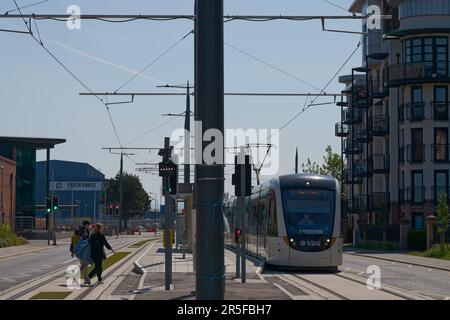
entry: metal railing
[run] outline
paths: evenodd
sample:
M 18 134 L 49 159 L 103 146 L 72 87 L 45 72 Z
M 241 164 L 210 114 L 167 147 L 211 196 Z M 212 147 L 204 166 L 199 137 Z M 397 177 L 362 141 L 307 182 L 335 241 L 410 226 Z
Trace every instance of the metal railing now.
M 390 169 L 390 155 L 388 154 L 374 154 L 370 156 L 372 160 L 371 159 L 372 165 L 372 169 L 374 173 L 388 173 Z
M 449 119 L 449 102 L 440 102 L 432 101 L 431 104 L 433 112 L 432 111 L 433 117 L 433 119 L 439 121 L 448 121 Z
M 413 103 L 407 103 L 406 106 L 407 115 L 407 119 L 411 121 L 421 121 L 425 119 L 425 102 L 415 102 Z
M 437 68 L 437 64 L 430 65 L 429 63 L 423 62 L 417 63 L 404 63 L 387 66 L 384 70 L 384 77 L 387 81 L 388 86 L 394 86 L 407 83 L 419 81 L 427 81 L 431 82 L 438 81 L 450 81 L 450 72 L 449 67 L 450 65 L 447 61 L 446 67 L 441 69 Z
M 406 199 L 410 204 L 415 205 L 420 205 L 424 203 L 425 201 L 425 197 L 426 187 L 409 187 L 406 189 L 407 193 L 407 197 Z
M 423 163 L 425 160 L 425 144 L 409 144 L 411 145 L 406 145 L 406 159 L 408 162 L 415 163 Z
M 339 122 L 335 124 L 335 136 L 340 137 L 344 137 L 348 136 L 349 132 L 349 126 L 346 124 Z
M 449 162 L 450 144 L 432 144 L 431 146 L 432 156 L 432 160 L 435 162 L 441 162 L 445 163 Z
M 378 115 L 380 116 L 375 116 L 371 117 L 370 122 L 370 124 L 372 135 L 377 136 L 383 136 L 389 134 L 389 128 L 390 130 L 389 121 L 389 116 L 387 115 Z

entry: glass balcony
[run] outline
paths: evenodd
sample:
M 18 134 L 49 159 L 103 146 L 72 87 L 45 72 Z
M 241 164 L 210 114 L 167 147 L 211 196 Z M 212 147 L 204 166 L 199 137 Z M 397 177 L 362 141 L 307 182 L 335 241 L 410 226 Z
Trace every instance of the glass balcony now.
M 385 115 L 380 115 L 382 116 L 373 116 L 370 120 L 371 127 L 372 131 L 373 136 L 384 136 L 389 134 L 389 116 Z
M 450 74 L 449 67 L 450 63 L 444 61 L 433 64 L 424 62 L 416 63 L 403 63 L 390 66 L 384 69 L 384 77 L 387 81 L 387 86 L 392 87 L 396 87 L 400 85 L 423 83 L 431 83 L 435 82 L 446 83 L 450 83 Z M 438 69 L 442 64 L 444 67 Z

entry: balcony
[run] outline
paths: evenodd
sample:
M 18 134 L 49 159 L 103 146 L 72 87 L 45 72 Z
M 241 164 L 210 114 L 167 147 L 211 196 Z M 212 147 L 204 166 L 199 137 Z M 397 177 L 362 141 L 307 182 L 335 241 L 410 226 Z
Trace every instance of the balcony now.
M 413 163 L 423 163 L 425 160 L 425 145 L 423 144 L 412 144 L 406 146 L 406 161 Z
M 431 103 L 433 111 L 433 120 L 440 121 L 448 121 L 449 119 L 449 102 L 439 102 L 433 101 Z
M 372 131 L 372 135 L 375 136 L 384 136 L 389 134 L 389 116 L 385 115 L 381 115 L 383 116 L 373 116 L 370 120 L 370 124 Z
M 362 179 L 353 174 L 352 169 L 345 169 L 344 172 L 344 183 L 347 184 L 360 184 L 362 183 Z
M 359 154 L 363 152 L 363 147 L 362 143 L 354 142 L 348 139 L 347 138 L 345 141 L 344 139 L 344 154 L 348 155 L 352 155 Z
M 358 128 L 356 132 L 355 137 L 356 142 L 361 143 L 366 143 L 371 140 L 372 136 L 370 133 L 367 133 L 367 129 L 365 128 Z
M 335 124 L 335 136 L 338 137 L 347 137 L 349 133 L 349 129 L 348 125 L 341 122 L 339 122 Z
M 357 124 L 362 122 L 363 120 L 363 113 L 358 110 L 351 111 L 347 109 L 347 110 L 344 111 L 344 116 L 343 123 L 349 125 Z
M 386 85 L 383 79 L 383 78 L 374 77 L 370 79 L 371 91 L 372 97 L 376 99 L 381 99 L 387 97 L 389 94 L 389 89 Z
M 441 194 L 445 194 L 447 199 L 447 203 L 450 203 L 450 188 L 445 186 L 441 186 L 443 187 L 433 187 L 432 190 L 434 199 L 434 203 L 437 205 L 439 202 L 439 201 Z
M 425 102 L 416 102 L 414 103 L 407 103 L 406 106 L 407 115 L 407 119 L 411 121 L 421 121 L 425 119 Z
M 421 83 L 433 83 L 437 82 L 442 83 L 450 83 L 450 78 L 449 63 L 447 62 L 446 69 L 437 69 L 435 65 L 431 65 L 427 63 L 405 63 L 389 66 L 384 69 L 384 77 L 387 81 L 387 87 L 396 87 L 403 85 Z
M 356 176 L 359 177 L 368 177 L 372 175 L 372 168 L 371 161 L 365 160 L 356 160 L 355 165 Z
M 385 210 L 389 213 L 390 203 L 390 193 L 386 192 L 374 192 L 369 195 L 369 203 L 371 210 L 375 210 L 379 211 L 381 210 Z
M 450 146 L 449 144 L 433 144 L 431 149 L 432 151 L 432 160 L 436 163 L 447 163 L 449 162 Z
M 356 194 L 358 195 L 354 195 L 354 196 L 350 203 L 351 205 L 351 211 L 354 213 L 361 213 L 367 211 L 368 211 L 367 200 L 367 196 L 363 194 Z
M 372 168 L 373 173 L 382 174 L 389 173 L 390 167 L 390 158 L 389 154 L 375 154 L 371 156 Z

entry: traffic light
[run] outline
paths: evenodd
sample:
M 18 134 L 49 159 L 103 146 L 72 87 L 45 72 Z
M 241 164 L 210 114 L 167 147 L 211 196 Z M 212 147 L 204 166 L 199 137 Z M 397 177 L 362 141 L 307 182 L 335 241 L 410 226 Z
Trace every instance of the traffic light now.
M 46 214 L 50 214 L 52 211 L 52 197 L 47 197 L 46 200 Z
M 120 214 L 119 207 L 121 206 L 117 205 L 116 204 L 115 211 L 116 216 L 119 216 Z
M 114 205 L 110 204 L 108 210 L 108 212 L 112 217 L 113 213 L 113 206 Z
M 240 228 L 236 228 L 235 231 L 235 243 L 239 244 L 241 241 L 241 230 Z
M 53 205 L 52 203 L 53 211 L 54 213 L 58 213 L 59 211 L 59 197 L 57 196 L 53 196 Z
M 245 196 L 250 196 L 251 194 L 251 171 L 250 156 L 246 154 L 245 159 L 245 164 L 239 164 L 238 161 L 238 156 L 235 156 L 235 174 L 232 175 L 232 183 L 235 187 L 235 196 L 241 196 L 241 171 L 242 167 L 244 167 L 245 177 Z
M 159 176 L 162 177 L 169 177 L 177 173 L 177 165 L 171 161 L 167 162 L 160 162 L 159 165 Z
M 176 164 L 174 171 L 170 177 L 169 175 L 169 191 L 171 195 L 175 195 L 177 194 L 178 176 L 178 167 Z

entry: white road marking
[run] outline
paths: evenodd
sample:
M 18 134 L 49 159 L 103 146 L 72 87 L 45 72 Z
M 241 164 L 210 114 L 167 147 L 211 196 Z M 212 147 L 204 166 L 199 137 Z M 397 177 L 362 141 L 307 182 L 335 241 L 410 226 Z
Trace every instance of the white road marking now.
M 64 264 L 74 261 L 79 260 L 77 258 L 73 258 L 71 259 L 70 259 L 66 261 L 62 262 L 62 264 Z
M 3 280 L 9 282 L 14 282 L 15 284 L 16 281 L 12 279 L 8 278 L 0 278 Z

